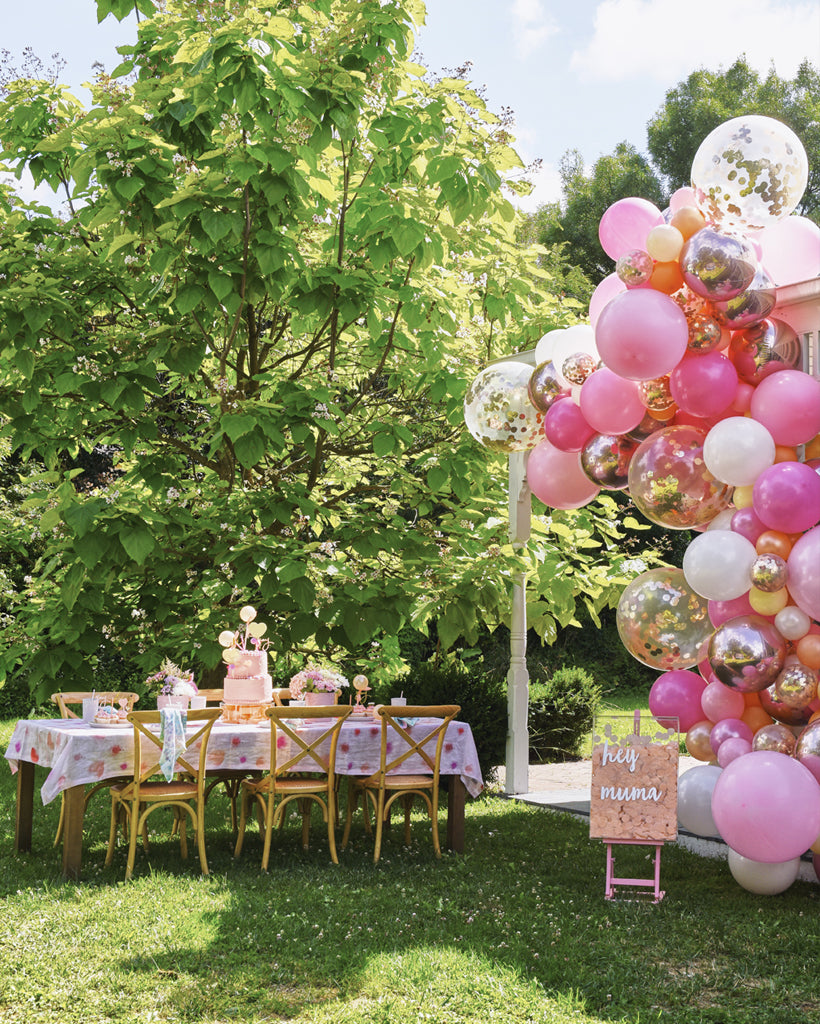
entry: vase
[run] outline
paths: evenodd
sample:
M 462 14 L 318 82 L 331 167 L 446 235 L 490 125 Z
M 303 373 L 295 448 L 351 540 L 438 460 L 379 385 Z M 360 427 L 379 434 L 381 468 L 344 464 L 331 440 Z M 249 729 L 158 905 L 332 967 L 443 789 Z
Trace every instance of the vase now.
M 184 695 L 176 695 L 171 694 L 167 695 L 159 695 L 157 698 L 157 709 L 170 708 L 177 708 L 180 710 L 187 711 L 189 703 L 189 697 Z
M 305 692 L 304 697 L 306 706 L 321 706 L 334 705 L 336 702 L 336 692 L 318 691 L 320 692 Z

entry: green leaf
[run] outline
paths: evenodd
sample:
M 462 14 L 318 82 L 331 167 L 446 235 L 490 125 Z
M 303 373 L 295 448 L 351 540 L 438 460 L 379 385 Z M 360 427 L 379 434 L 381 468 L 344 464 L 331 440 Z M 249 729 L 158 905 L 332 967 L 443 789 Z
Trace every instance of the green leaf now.
M 396 438 L 392 433 L 386 432 L 381 432 L 374 435 L 373 442 L 373 449 L 375 454 L 381 458 L 386 456 L 394 451 L 396 444 Z
M 155 541 L 151 533 L 143 523 L 138 523 L 134 525 L 123 524 L 119 534 L 119 539 L 130 558 L 141 566 L 156 547 Z
M 257 422 L 255 417 L 249 414 L 226 414 L 221 419 L 220 424 L 222 429 L 232 442 L 236 442 L 241 437 L 250 433 L 256 428 Z
M 351 601 L 345 606 L 342 616 L 342 625 L 351 643 L 355 646 L 365 643 L 372 636 L 373 626 L 372 617 L 366 608 Z
M 34 373 L 35 363 L 34 353 L 29 348 L 15 351 L 14 359 L 14 363 L 26 379 L 31 379 Z
M 245 468 L 253 468 L 264 459 L 265 451 L 265 444 L 263 435 L 257 429 L 253 433 L 241 435 L 234 444 L 234 450 L 239 461 Z
M 86 571 L 83 565 L 74 563 L 70 568 L 63 579 L 60 590 L 60 597 L 63 604 L 69 611 L 73 608 L 82 589 L 85 578 Z
M 82 562 L 89 569 L 93 569 L 102 559 L 104 555 L 111 545 L 111 541 L 103 532 L 95 531 L 77 539 L 74 545 L 74 549 Z

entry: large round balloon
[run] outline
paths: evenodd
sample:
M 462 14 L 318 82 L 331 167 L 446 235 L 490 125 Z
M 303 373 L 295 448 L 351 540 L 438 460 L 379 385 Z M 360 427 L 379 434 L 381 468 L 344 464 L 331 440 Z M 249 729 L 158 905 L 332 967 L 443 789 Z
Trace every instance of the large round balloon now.
M 667 295 L 650 288 L 644 288 L 622 292 L 611 299 L 601 312 L 594 330 L 598 349 L 602 362 L 619 376 L 631 380 L 647 380 L 660 377 L 671 372 L 683 356 L 687 348 L 689 329 L 685 315 L 678 304 Z
M 744 292 L 751 284 L 757 270 L 757 262 L 752 248 L 743 238 L 723 234 L 710 227 L 705 227 L 692 236 L 685 244 L 680 255 L 680 263 L 685 283 L 695 293 L 713 302 L 720 302 L 730 300 Z
M 718 323 L 732 330 L 739 330 L 750 326 L 769 316 L 775 307 L 777 299 L 776 287 L 766 273 L 759 268 L 749 286 L 737 296 L 724 301 L 715 300 L 712 305 L 713 314 Z
M 715 479 L 706 466 L 703 449 L 706 433 L 698 428 L 680 425 L 668 427 L 653 434 L 642 443 L 632 458 L 629 471 L 629 489 L 633 502 L 646 518 L 669 529 L 690 529 L 706 525 L 720 512 L 729 506 L 732 495 L 732 487 Z
M 748 592 L 751 586 L 750 570 L 757 556 L 754 545 L 745 538 L 729 530 L 715 530 L 702 533 L 692 539 L 683 556 L 682 567 L 687 582 L 694 591 L 708 600 L 719 601 L 733 600 Z
M 586 442 L 581 452 L 581 465 L 584 472 L 592 482 L 606 490 L 621 490 L 627 487 L 628 480 L 628 468 L 632 457 L 638 446 L 638 442 L 626 436 L 607 434 L 596 434 Z
M 543 414 L 532 406 L 528 393 L 528 385 L 532 371 L 531 367 L 522 362 L 506 361 L 490 365 L 480 372 L 470 385 L 465 396 L 464 407 L 465 422 L 470 433 L 479 443 L 492 450 L 502 452 L 520 451 L 532 448 L 542 439 Z
M 785 125 L 771 117 L 749 114 L 726 121 L 707 135 L 696 152 L 691 171 L 691 178 L 698 206 L 707 218 L 725 228 L 762 229 L 789 215 L 799 203 L 808 182 L 808 160 L 805 149 L 797 135 Z
M 715 424 L 708 433 L 703 445 L 703 456 L 707 468 L 717 479 L 733 486 L 745 486 L 753 484 L 761 472 L 774 464 L 776 451 L 774 440 L 763 425 L 747 417 L 729 417 Z
M 719 833 L 712 814 L 711 803 L 713 792 L 721 771 L 720 766 L 703 764 L 690 768 L 680 774 L 678 782 L 678 821 L 683 828 L 695 835 L 705 837 L 717 836 Z
M 792 215 L 777 222 L 764 230 L 760 236 L 762 265 L 779 286 L 810 280 L 820 275 L 820 227 L 807 217 Z
M 582 385 L 579 402 L 581 410 L 588 423 L 601 433 L 624 434 L 635 428 L 643 418 L 645 410 L 638 384 L 631 380 L 626 380 L 604 366 L 592 373 Z
M 780 370 L 798 367 L 801 359 L 801 346 L 794 330 L 785 322 L 774 317 L 759 320 L 754 324 L 733 334 L 727 354 L 736 367 L 740 379 L 747 383 L 756 385 L 765 377 Z
M 706 686 L 706 681 L 696 672 L 680 669 L 674 669 L 660 675 L 651 686 L 648 698 L 649 709 L 656 719 L 677 718 L 679 731 L 686 732 L 697 722 L 703 719 L 701 698 Z
M 735 851 L 745 857 L 767 863 L 779 863 L 802 855 L 820 835 L 820 786 L 809 770 L 793 758 L 781 753 L 766 751 L 753 751 L 730 763 L 723 771 L 715 786 L 712 798 L 712 813 L 721 837 Z
M 533 494 L 548 506 L 559 509 L 569 509 L 581 507 L 596 497 L 600 488 L 589 479 L 582 469 L 579 454 L 562 452 L 544 439 L 529 455 L 527 467 L 527 475 L 528 483 Z
M 596 430 L 586 419 L 579 407 L 571 397 L 554 403 L 546 413 L 544 419 L 544 431 L 547 441 L 562 452 L 579 452 L 587 441 L 593 436 Z
M 645 249 L 647 236 L 652 228 L 664 223 L 663 215 L 657 207 L 647 200 L 639 197 L 626 197 L 615 202 L 605 211 L 599 222 L 599 239 L 604 250 L 610 258 L 617 261 L 624 253 L 636 249 Z
M 743 615 L 726 621 L 717 627 L 709 641 L 708 652 L 709 664 L 718 680 L 728 686 L 745 693 L 761 691 L 773 684 L 783 667 L 786 655 L 786 642 L 773 625 L 764 618 L 757 615 Z
M 761 521 L 770 529 L 789 534 L 801 533 L 816 525 L 820 519 L 820 476 L 809 466 L 796 462 L 780 462 L 763 470 L 753 484 L 753 509 Z
M 632 581 L 623 591 L 617 608 L 616 623 L 621 640 L 631 655 L 643 663 L 658 670 L 686 668 L 697 664 L 702 646 L 712 632 L 707 603 L 687 585 L 682 570 L 675 568 L 657 568 L 644 573 Z
M 720 352 L 712 351 L 702 354 L 688 353 L 670 374 L 670 389 L 672 397 L 679 408 L 690 415 L 708 418 L 718 415 L 728 409 L 735 396 L 738 380 L 738 374 L 732 362 Z
M 786 369 L 767 377 L 758 384 L 751 398 L 750 412 L 752 417 L 762 423 L 769 430 L 776 444 L 793 446 L 810 442 L 820 431 L 820 381 L 799 370 Z
M 731 874 L 741 887 L 756 895 L 777 895 L 788 889 L 798 877 L 801 862 L 799 856 L 779 863 L 766 863 L 747 858 L 730 848 L 728 854 L 728 864 Z
M 787 560 L 789 575 L 789 592 L 794 603 L 807 615 L 820 622 L 820 525 L 806 532 L 793 546 Z

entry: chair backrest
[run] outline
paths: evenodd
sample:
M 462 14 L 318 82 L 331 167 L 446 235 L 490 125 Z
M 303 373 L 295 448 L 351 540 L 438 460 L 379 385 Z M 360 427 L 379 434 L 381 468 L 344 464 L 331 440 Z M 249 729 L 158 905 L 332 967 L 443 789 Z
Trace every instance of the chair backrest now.
M 276 777 L 289 773 L 319 773 L 328 775 L 328 785 L 332 787 L 335 770 L 335 756 L 341 727 L 353 710 L 350 705 L 331 705 L 315 707 L 291 706 L 269 708 L 266 713 L 271 723 L 271 750 L 270 773 L 275 785 Z M 282 753 L 286 748 L 290 748 L 287 754 Z M 303 728 L 306 721 L 309 728 Z
M 374 781 L 388 775 L 402 774 L 401 769 L 411 757 L 415 756 L 423 761 L 434 780 L 438 779 L 443 746 L 448 726 L 462 709 L 458 705 L 426 705 L 384 706 L 377 709 L 382 722 L 380 764 L 379 771 L 371 776 Z M 418 773 L 418 768 L 408 766 L 404 773 L 408 771 Z M 410 723 L 410 719 L 419 721 Z
M 71 704 L 82 708 L 82 700 L 95 697 L 100 704 L 110 704 L 117 706 L 121 700 L 126 700 L 126 707 L 129 713 L 140 698 L 137 693 L 123 691 L 64 691 L 51 694 L 51 699 L 57 706 L 62 718 L 76 718 L 81 717 L 72 709 Z
M 159 772 L 163 741 L 160 737 L 161 712 L 157 710 L 130 712 L 127 718 L 134 730 L 134 747 L 133 794 L 125 793 L 126 797 L 137 798 L 140 785 Z M 186 722 L 197 724 L 195 731 L 186 731 L 186 751 L 176 757 L 177 770 L 186 772 L 197 779 L 199 787 L 203 787 L 208 743 L 212 727 L 221 715 L 221 708 L 208 708 L 200 710 L 188 710 Z M 198 743 L 200 743 L 196 766 L 192 755 L 188 753 Z M 150 730 L 152 725 L 157 726 L 156 730 Z
M 218 704 L 222 702 L 224 698 L 224 688 L 199 688 L 197 693 L 201 696 L 205 696 L 206 700 L 206 704 Z
M 284 706 L 282 701 L 292 699 L 292 695 L 290 689 L 286 687 L 280 687 L 278 688 L 274 688 L 272 692 L 274 703 L 278 706 Z

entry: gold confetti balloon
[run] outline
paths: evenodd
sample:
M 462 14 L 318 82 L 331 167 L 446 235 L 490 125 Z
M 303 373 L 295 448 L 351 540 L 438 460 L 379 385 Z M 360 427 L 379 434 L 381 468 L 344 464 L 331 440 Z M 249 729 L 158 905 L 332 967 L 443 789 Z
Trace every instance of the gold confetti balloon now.
M 532 371 L 531 366 L 521 362 L 505 361 L 487 367 L 478 374 L 467 390 L 464 405 L 465 423 L 472 436 L 482 445 L 496 452 L 522 451 L 535 447 L 543 438 L 543 413 L 534 407 L 529 399 L 528 386 Z
M 788 657 L 782 671 L 775 682 L 775 691 L 778 699 L 788 707 L 803 711 L 808 710 L 811 703 L 817 695 L 818 685 L 818 674 L 809 667 L 804 665 L 796 657 Z
M 765 592 L 770 593 L 780 590 L 786 585 L 788 574 L 787 562 L 781 557 L 772 553 L 765 553 L 758 556 L 753 563 L 750 570 L 750 579 L 753 586 Z
M 777 752 L 792 756 L 796 746 L 796 738 L 789 727 L 781 723 L 775 723 L 761 727 L 755 734 L 752 741 L 752 748 L 756 751 L 764 750 Z
M 689 329 L 689 336 L 687 347 L 689 351 L 703 354 L 714 350 L 720 347 L 722 336 L 721 326 L 714 317 L 701 313 L 697 313 L 687 317 Z
M 788 216 L 798 205 L 807 186 L 809 166 L 805 148 L 796 134 L 782 122 L 770 117 L 748 114 L 724 122 L 707 135 L 696 152 L 691 171 L 691 179 L 697 205 L 707 219 L 726 229 L 755 230 L 767 227 Z

